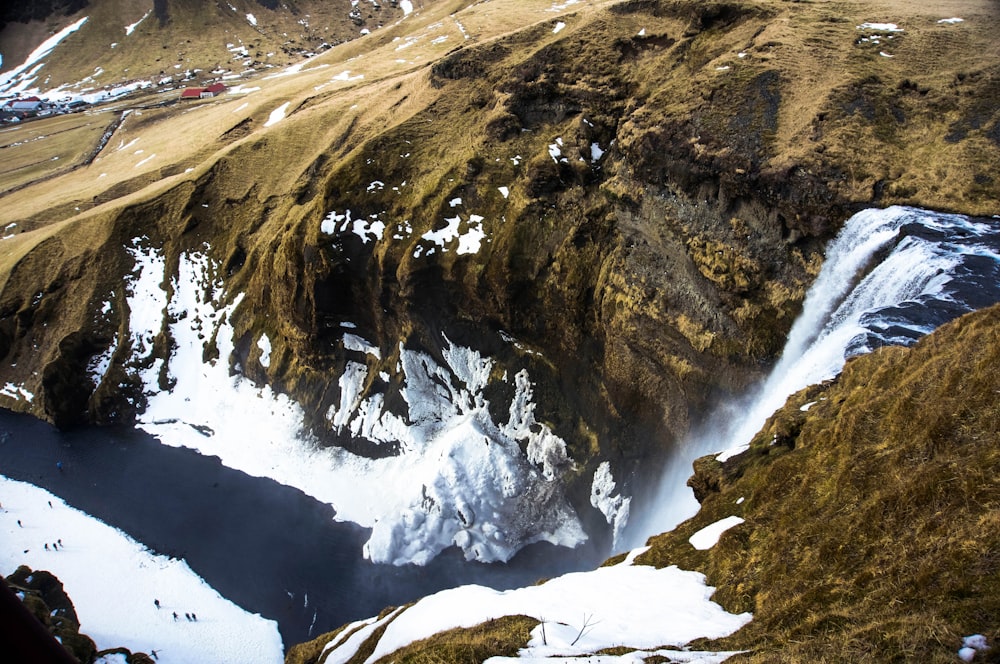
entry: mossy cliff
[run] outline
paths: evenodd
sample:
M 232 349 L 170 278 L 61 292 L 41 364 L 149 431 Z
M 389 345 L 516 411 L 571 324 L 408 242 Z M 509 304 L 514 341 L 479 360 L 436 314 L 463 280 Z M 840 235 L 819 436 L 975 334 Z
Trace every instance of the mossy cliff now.
M 550 3 L 435 2 L 407 19 L 319 57 L 307 71 L 278 80 L 245 99 L 221 99 L 186 110 L 148 107 L 125 120 L 112 145 L 139 137 L 158 158 L 150 163 L 109 149 L 95 162 L 4 194 L 0 222 L 17 224 L 18 235 L 4 241 L 0 325 L 0 382 L 18 385 L 35 398 L 4 397 L 4 404 L 67 425 L 129 421 L 143 404 L 125 343 L 117 347 L 101 385 L 94 385 L 86 367 L 118 338 L 127 339 L 128 312 L 123 282 L 134 266 L 127 249 L 138 239 L 164 250 L 168 284 L 184 251 L 203 251 L 215 260 L 228 295 L 246 294 L 233 316 L 240 367 L 249 376 L 294 396 L 304 406 L 317 437 L 333 444 L 354 444 L 334 434 L 323 414 L 340 399 L 337 381 L 347 359 L 339 324 L 348 322 L 384 351 L 370 365 L 368 389 L 392 390 L 399 345 L 439 354 L 442 334 L 494 356 L 505 369 L 530 368 L 539 418 L 569 442 L 571 454 L 584 468 L 611 457 L 627 477 L 668 449 L 715 397 L 745 387 L 774 359 L 821 260 L 823 245 L 857 206 L 905 203 L 978 214 L 994 213 L 1000 187 L 991 166 L 1000 163 L 997 16 L 988 2 L 967 5 L 964 24 L 940 24 L 937 13 L 910 4 L 652 1 L 596 2 L 552 12 Z M 485 238 L 478 253 L 443 252 L 423 236 L 458 214 L 463 229 L 479 218 Z M 353 219 L 386 224 L 383 241 L 321 230 L 325 215 L 349 211 Z M 875 47 L 863 22 L 892 19 L 905 27 Z M 254 342 L 264 332 L 274 347 L 266 368 Z M 287 101 L 288 118 L 267 127 L 270 112 Z M 152 342 L 164 356 L 172 345 L 166 328 Z M 436 30 L 450 30 L 450 42 L 431 38 Z M 388 387 L 373 377 L 389 374 Z

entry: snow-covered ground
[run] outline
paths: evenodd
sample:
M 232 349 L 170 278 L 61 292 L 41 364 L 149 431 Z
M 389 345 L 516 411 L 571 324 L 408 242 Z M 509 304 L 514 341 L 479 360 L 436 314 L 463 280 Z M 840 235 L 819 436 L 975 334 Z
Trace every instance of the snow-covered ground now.
M 138 241 L 132 252 L 137 264 L 127 286 L 131 357 L 125 365 L 145 384 L 146 409 L 140 416 L 140 426 L 166 444 L 187 447 L 220 458 L 228 467 L 294 487 L 336 508 L 337 518 L 373 529 L 363 554 L 375 562 L 424 564 L 453 544 L 464 551 L 466 558 L 487 562 L 508 560 L 525 545 L 542 541 L 573 548 L 588 539 L 576 514 L 561 491 L 560 475 L 572 466 L 563 440 L 534 418 L 533 386 L 526 371 L 505 378 L 513 393 L 506 421 L 494 421 L 483 394 L 495 372 L 493 360 L 443 339 L 445 366 L 438 365 L 429 355 L 400 347 L 395 373 L 403 378 L 400 394 L 404 407 L 388 408 L 384 392 L 365 392 L 382 352 L 353 331 L 344 335 L 344 347 L 354 355 L 339 380 L 340 399 L 326 414 L 333 429 L 393 450 L 395 454 L 374 460 L 334 448 L 321 448 L 301 432 L 304 411 L 293 401 L 230 370 L 235 343 L 229 319 L 242 300 L 241 294 L 228 301 L 214 261 L 199 253 L 182 255 L 168 295 L 164 287 L 165 261 L 159 251 Z M 247 360 L 267 366 L 273 362 L 272 335 L 254 340 L 256 354 Z M 173 349 L 167 360 L 154 357 L 153 340 L 168 329 Z M 606 504 L 607 519 L 621 524 L 625 511 Z M 218 359 L 204 362 L 206 345 L 214 343 Z M 165 364 L 171 388 L 162 390 L 159 381 Z M 613 479 L 605 468 L 603 484 L 613 488 Z
M 743 518 L 735 516 L 730 516 L 713 523 L 703 528 L 696 532 L 689 538 L 689 542 L 695 549 L 702 550 L 706 550 L 712 548 L 716 544 L 723 533 L 727 530 L 744 522 Z
M 98 650 L 123 646 L 133 651 L 157 651 L 160 664 L 188 664 L 192 662 L 279 664 L 283 659 L 282 642 L 275 622 L 249 613 L 227 600 L 196 575 L 184 561 L 154 554 L 118 530 L 65 504 L 61 499 L 33 485 L 0 477 L 0 529 L 3 545 L 0 549 L 0 574 L 7 576 L 22 564 L 57 575 L 74 604 L 83 632 L 95 640 Z M 185 619 L 186 613 L 195 613 L 197 621 Z
M 636 557 L 647 549 L 636 549 L 620 564 L 587 572 L 567 574 L 540 585 L 502 592 L 474 585 L 443 591 L 422 599 L 413 606 L 380 619 L 358 622 L 361 627 L 350 639 L 332 641 L 327 647 L 327 664 L 344 663 L 356 654 L 363 641 L 378 629 L 387 626 L 366 663 L 372 662 L 410 643 L 449 629 L 468 627 L 504 616 L 526 615 L 540 621 L 518 658 L 495 657 L 486 661 L 490 664 L 530 661 L 566 662 L 565 657 L 581 657 L 573 661 L 638 662 L 653 654 L 648 649 L 682 647 L 696 638 L 720 638 L 733 633 L 752 619 L 751 614 L 730 614 L 710 599 L 715 589 L 706 585 L 703 574 L 681 570 L 674 566 L 661 569 L 633 564 Z M 679 655 L 675 661 L 721 661 L 733 653 L 680 653 L 664 650 L 663 656 Z M 590 658 L 590 654 L 613 646 L 647 650 L 607 659 Z

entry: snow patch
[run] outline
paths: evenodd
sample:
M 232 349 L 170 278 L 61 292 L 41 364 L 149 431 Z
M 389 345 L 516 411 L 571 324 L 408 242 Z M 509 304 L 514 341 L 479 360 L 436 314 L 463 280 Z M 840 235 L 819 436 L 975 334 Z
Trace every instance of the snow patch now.
M 152 10 L 149 10 L 136 22 L 125 27 L 126 36 L 130 36 L 134 31 L 136 27 L 140 24 L 148 17 Z
M 446 252 L 453 248 L 458 255 L 474 254 L 479 252 L 486 235 L 483 225 L 484 217 L 476 214 L 470 214 L 466 220 L 460 215 L 450 218 L 445 218 L 446 226 L 441 229 L 425 232 L 421 238 L 436 245 L 442 252 Z M 431 255 L 434 251 L 433 247 L 425 252 L 425 246 L 418 246 L 414 253 L 415 258 L 425 255 Z M 457 241 L 457 248 L 453 245 Z
M 963 643 L 962 647 L 958 652 L 959 658 L 966 662 L 970 662 L 974 661 L 977 652 L 989 650 L 986 637 L 981 634 L 975 634 L 969 636 L 963 637 Z
M 266 369 L 269 368 L 270 361 L 270 357 L 272 349 L 271 343 L 269 338 L 266 334 L 262 334 L 258 340 L 257 345 L 260 351 L 259 362 L 262 367 Z
M 881 32 L 901 32 L 905 31 L 894 23 L 871 23 L 867 22 L 858 25 L 856 29 L 861 30 L 867 30 Z
M 186 664 L 192 662 L 239 662 L 269 664 L 283 661 L 283 646 L 276 622 L 248 613 L 223 597 L 190 569 L 185 561 L 154 554 L 143 545 L 97 519 L 71 507 L 55 495 L 32 485 L 0 477 L 0 528 L 4 533 L 4 546 L 0 548 L 0 567 L 11 571 L 22 564 L 52 572 L 64 584 L 80 620 L 81 631 L 93 638 L 99 650 L 121 646 L 137 651 L 158 650 L 160 664 Z M 172 613 L 193 610 L 199 615 L 198 623 L 172 620 Z M 45 550 L 41 543 L 62 540 L 62 547 Z M 153 602 L 154 597 L 161 602 L 158 610 Z
M 731 528 L 744 522 L 744 519 L 736 516 L 729 516 L 701 529 L 692 535 L 688 540 L 694 548 L 700 550 L 706 550 L 712 548 L 717 542 L 722 533 Z
M 555 163 L 559 163 L 561 156 L 561 149 L 563 145 L 563 139 L 560 137 L 555 139 L 554 143 L 548 145 L 548 151 L 549 155 Z
M 750 614 L 730 614 L 709 599 L 715 589 L 706 585 L 704 575 L 672 566 L 661 569 L 633 564 L 634 557 L 620 564 L 587 572 L 567 574 L 540 585 L 505 591 L 498 591 L 475 585 L 462 586 L 426 597 L 387 620 L 368 623 L 366 638 L 385 625 L 385 630 L 366 663 L 374 662 L 408 644 L 448 629 L 466 628 L 503 616 L 526 615 L 542 622 L 532 631 L 530 641 L 519 653 L 522 659 L 496 657 L 486 661 L 492 664 L 520 661 L 541 661 L 543 657 L 582 656 L 612 647 L 657 648 L 668 646 L 682 647 L 696 638 L 719 638 L 733 633 L 752 619 Z M 358 652 L 360 639 L 336 642 L 326 646 L 327 662 L 345 662 Z
M 379 348 L 371 344 L 356 334 L 345 334 L 343 338 L 345 348 L 351 350 L 370 355 L 376 359 L 381 359 L 381 352 Z
M 3 388 L 0 388 L 0 395 L 8 397 L 12 399 L 25 401 L 29 403 L 33 402 L 34 394 L 23 387 L 9 381 Z
M 268 127 L 273 126 L 285 118 L 287 110 L 291 102 L 285 102 L 270 113 L 268 120 L 264 123 L 264 127 Z

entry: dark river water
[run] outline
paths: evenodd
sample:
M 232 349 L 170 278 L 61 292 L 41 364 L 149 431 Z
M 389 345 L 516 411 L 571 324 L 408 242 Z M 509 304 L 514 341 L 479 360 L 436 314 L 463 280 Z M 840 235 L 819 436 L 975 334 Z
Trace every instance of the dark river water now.
M 360 556 L 369 529 L 334 521 L 334 510 L 296 489 L 224 467 L 216 457 L 207 457 L 190 450 L 165 446 L 143 432 L 128 428 L 95 429 L 61 432 L 33 418 L 0 410 L 0 474 L 47 489 L 73 506 L 121 530 L 158 553 L 185 559 L 189 566 L 221 594 L 247 610 L 277 621 L 286 649 L 351 621 L 374 615 L 387 606 L 402 604 L 448 587 L 476 583 L 500 589 L 529 585 L 541 578 L 593 567 L 603 559 L 607 550 L 593 541 L 573 551 L 542 543 L 525 548 L 507 564 L 466 563 L 458 550 L 450 549 L 425 567 L 374 565 Z

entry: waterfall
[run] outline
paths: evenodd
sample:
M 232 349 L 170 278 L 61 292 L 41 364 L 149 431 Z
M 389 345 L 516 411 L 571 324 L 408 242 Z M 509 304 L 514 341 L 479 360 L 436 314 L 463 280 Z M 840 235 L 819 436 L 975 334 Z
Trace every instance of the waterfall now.
M 662 476 L 656 498 L 627 532 L 628 544 L 641 545 L 648 536 L 669 530 L 698 511 L 698 504 L 686 484 L 694 459 L 717 451 L 722 461 L 743 451 L 768 418 L 792 394 L 805 387 L 836 376 L 848 358 L 884 345 L 909 345 L 944 322 L 1000 300 L 1000 222 L 897 206 L 884 209 L 869 209 L 852 216 L 829 246 L 822 270 L 807 295 L 800 316 L 793 325 L 780 358 L 765 380 L 740 398 L 720 406 L 707 419 L 707 424 L 680 443 Z

